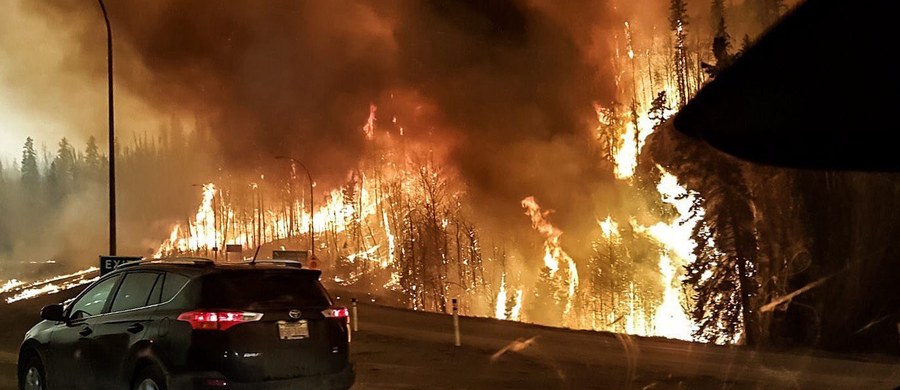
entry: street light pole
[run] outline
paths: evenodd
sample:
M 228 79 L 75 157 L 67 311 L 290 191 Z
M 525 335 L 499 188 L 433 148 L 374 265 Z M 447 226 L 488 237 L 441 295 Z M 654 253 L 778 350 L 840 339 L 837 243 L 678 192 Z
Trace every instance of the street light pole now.
M 314 183 L 309 170 L 303 163 L 293 157 L 285 156 L 276 156 L 276 159 L 286 159 L 292 161 L 292 177 L 293 175 L 295 165 L 302 167 L 307 176 L 309 184 L 310 212 L 309 210 L 310 218 L 309 230 L 310 242 L 310 255 L 312 256 L 315 250 L 314 237 L 314 216 L 315 212 L 313 191 L 314 187 Z
M 113 73 L 112 36 L 110 24 L 106 9 L 103 0 L 98 0 L 104 19 L 107 32 L 107 55 L 108 77 L 108 117 L 109 173 L 109 256 L 116 256 L 117 252 L 116 205 L 115 162 L 115 140 L 114 117 Z

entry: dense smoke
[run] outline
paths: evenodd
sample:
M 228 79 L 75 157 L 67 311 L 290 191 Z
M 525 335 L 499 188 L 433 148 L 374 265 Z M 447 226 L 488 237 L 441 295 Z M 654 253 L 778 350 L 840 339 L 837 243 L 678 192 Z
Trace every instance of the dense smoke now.
M 607 185 L 611 177 L 588 141 L 596 121 L 592 103 L 614 101 L 615 81 L 610 68 L 612 30 L 620 27 L 619 15 L 604 1 L 559 7 L 545 2 L 504 1 L 434 2 L 267 2 L 235 2 L 169 1 L 140 6 L 114 2 L 108 4 L 115 42 L 119 91 L 141 98 L 151 111 L 206 126 L 224 154 L 226 169 L 256 171 L 274 165 L 273 156 L 288 154 L 304 158 L 323 189 L 340 184 L 366 145 L 362 128 L 372 103 L 379 107 L 378 123 L 388 124 L 393 118 L 407 124 L 406 135 L 430 145 L 463 177 L 479 211 L 492 210 L 487 223 L 521 219 L 523 229 L 529 229 L 518 201 L 532 194 L 557 212 L 555 218 L 564 230 L 586 231 L 596 227 L 592 218 L 582 218 L 586 209 L 604 215 L 611 211 L 596 206 L 609 204 Z M 82 57 L 92 77 L 102 80 L 103 33 L 99 10 L 74 1 L 22 4 L 50 20 L 73 19 Z M 119 128 L 132 128 L 129 118 L 120 116 Z M 432 107 L 426 119 L 421 118 L 421 107 Z
M 725 3 L 646 2 L 456 1 L 406 1 L 376 2 L 248 2 L 162 1 L 148 5 L 108 2 L 114 35 L 120 130 L 132 139 L 121 142 L 120 203 L 123 248 L 134 254 L 149 254 L 161 238 L 207 235 L 197 220 L 212 221 L 213 238 L 204 251 L 224 241 L 215 234 L 254 234 L 253 244 L 294 236 L 294 201 L 300 199 L 277 156 L 296 156 L 310 168 L 318 186 L 317 194 L 341 197 L 342 206 L 353 205 L 350 215 L 332 215 L 347 230 L 339 241 L 335 227 L 319 226 L 335 267 L 354 265 L 357 283 L 368 268 L 358 257 L 380 249 L 394 259 L 394 234 L 405 237 L 398 245 L 413 265 L 436 259 L 408 289 L 416 293 L 409 304 L 422 307 L 420 287 L 432 288 L 435 299 L 429 310 L 446 310 L 449 225 L 454 227 L 457 263 L 484 257 L 497 264 L 481 277 L 481 305 L 516 295 L 550 303 L 548 310 L 530 304 L 524 312 L 530 319 L 548 324 L 606 329 L 617 322 L 614 310 L 598 308 L 604 298 L 631 312 L 619 331 L 655 333 L 667 318 L 658 313 L 684 314 L 676 285 L 689 255 L 668 256 L 694 241 L 678 229 L 690 213 L 670 206 L 713 191 L 694 181 L 707 171 L 684 171 L 689 189 L 680 187 L 676 178 L 645 162 L 635 169 L 645 138 L 706 82 L 714 69 L 736 57 L 747 40 L 773 21 L 748 22 L 759 8 L 779 15 L 782 1 L 751 0 Z M 101 239 L 102 213 L 102 176 L 93 177 L 92 186 L 61 184 L 59 172 L 78 159 L 62 142 L 56 155 L 41 150 L 43 175 L 42 200 L 30 207 L 55 206 L 54 223 L 29 225 L 30 233 L 54 226 L 59 232 L 47 256 L 84 245 L 73 240 L 71 227 L 96 226 L 90 237 Z M 61 63 L 72 68 L 76 85 L 103 85 L 104 33 L 98 9 L 73 0 L 50 3 L 18 3 L 21 12 L 50 23 L 65 23 Z M 367 240 L 364 225 L 361 171 L 368 183 L 395 162 L 393 153 L 415 159 L 419 205 L 402 204 L 406 214 L 389 216 L 380 203 L 371 215 L 383 229 L 390 250 Z M 60 118 L 79 134 L 99 134 L 90 127 L 103 127 L 102 94 L 91 93 L 65 107 Z M 218 218 L 214 206 L 190 216 L 200 183 L 218 181 L 225 190 L 216 196 L 239 205 L 234 217 Z M 35 100 L 55 77 L 29 74 L 26 60 L 5 73 L 23 77 L 22 100 Z M 436 203 L 428 191 L 449 177 L 455 181 L 452 194 Z M 266 232 L 266 217 L 288 219 L 290 234 Z M 395 190 L 394 202 L 413 187 L 372 186 L 376 191 Z M 443 206 L 447 212 L 426 214 L 415 210 L 422 204 Z M 728 336 L 737 336 L 738 311 L 732 310 Z M 714 38 L 733 45 L 712 55 Z M 462 253 L 461 230 L 475 255 Z M 0 223 L 0 245 L 13 229 Z M 6 178 L 20 176 L 27 191 L 24 165 Z M 661 189 L 660 175 L 670 177 L 667 193 Z M 83 172 L 101 173 L 103 164 L 94 164 Z M 423 242 L 429 245 L 417 259 L 414 249 Z M 750 225 L 752 206 L 740 213 Z M 527 198 L 531 222 L 524 214 L 522 200 Z M 684 317 L 681 329 L 690 332 L 690 323 Z M 711 206 L 711 215 L 729 215 Z M 460 282 L 469 277 L 460 265 Z M 607 223 L 601 236 L 598 221 Z M 496 291 L 506 282 L 510 291 Z
M 161 1 L 151 4 L 107 3 L 114 35 L 120 144 L 128 145 L 133 133 L 161 136 L 180 126 L 209 133 L 209 143 L 193 145 L 190 153 L 216 156 L 207 167 L 189 166 L 181 183 L 190 183 L 219 166 L 231 174 L 282 174 L 273 157 L 280 155 L 300 156 L 313 172 L 322 192 L 341 185 L 368 145 L 362 130 L 372 104 L 378 107 L 376 131 L 397 131 L 394 120 L 406 127 L 405 136 L 426 146 L 421 153 L 435 155 L 461 176 L 483 227 L 490 231 L 507 231 L 511 220 L 526 233 L 530 229 L 518 202 L 532 194 L 548 209 L 555 210 L 553 219 L 567 235 L 566 243 L 576 256 L 589 250 L 589 242 L 581 238 L 597 232 L 595 220 L 622 209 L 627 196 L 614 186 L 608 163 L 595 151 L 593 104 L 629 103 L 613 59 L 623 47 L 623 22 L 629 19 L 639 35 L 665 34 L 667 4 L 648 2 L 463 1 L 459 2 L 248 2 Z M 33 33 L 61 54 L 49 72 L 28 72 L 40 68 L 40 56 L 20 55 L 8 74 L 20 80 L 15 94 L 23 101 L 52 102 L 36 106 L 39 114 L 58 112 L 76 140 L 80 134 L 102 136 L 104 124 L 104 31 L 99 8 L 70 0 L 50 3 L 17 2 L 17 17 L 44 27 Z M 161 216 L 189 213 L 188 190 L 153 188 L 175 194 L 170 210 L 154 210 Z M 692 31 L 709 30 L 706 4 L 692 4 Z M 127 209 L 143 207 L 144 197 L 124 190 L 120 204 Z M 747 5 L 736 4 L 731 19 L 742 21 Z M 69 99 L 60 98 L 60 90 L 73 91 Z M 23 46 L 3 42 L 18 53 Z M 130 241 L 149 239 L 153 231 Z

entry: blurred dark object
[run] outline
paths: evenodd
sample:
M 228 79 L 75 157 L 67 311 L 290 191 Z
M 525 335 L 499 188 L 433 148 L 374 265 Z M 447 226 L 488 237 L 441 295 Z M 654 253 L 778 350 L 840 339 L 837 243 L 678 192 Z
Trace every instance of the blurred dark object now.
M 761 164 L 789 167 L 828 170 L 900 171 L 900 158 L 892 135 L 900 133 L 900 123 L 894 117 L 900 89 L 900 72 L 891 59 L 900 45 L 896 24 L 900 9 L 900 0 L 837 1 L 833 0 L 811 0 L 800 5 L 698 93 L 675 117 L 674 124 L 679 131 L 703 140 L 720 150 L 737 157 Z
M 777 313 L 771 330 L 774 343 L 816 346 L 835 351 L 882 352 L 899 354 L 897 324 L 900 320 L 900 272 L 896 271 L 900 242 L 896 240 L 900 212 L 895 201 L 900 175 L 885 172 L 900 172 L 900 156 L 894 135 L 900 133 L 900 123 L 894 116 L 900 95 L 900 73 L 892 59 L 900 45 L 896 24 L 900 9 L 900 0 L 865 0 L 859 1 L 809 0 L 797 7 L 712 80 L 674 118 L 675 129 L 726 153 L 757 164 L 808 170 L 795 177 L 807 214 L 803 218 L 814 243 L 811 251 L 814 268 L 791 278 L 788 285 L 795 289 L 821 277 L 831 278 L 822 286 L 797 297 L 784 313 Z

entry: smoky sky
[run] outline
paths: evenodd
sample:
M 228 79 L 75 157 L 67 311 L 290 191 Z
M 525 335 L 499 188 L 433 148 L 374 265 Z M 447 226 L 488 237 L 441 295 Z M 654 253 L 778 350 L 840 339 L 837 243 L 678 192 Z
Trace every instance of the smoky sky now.
M 321 181 L 342 176 L 355 165 L 367 142 L 361 129 L 366 120 L 370 103 L 387 108 L 400 117 L 424 104 L 435 107 L 432 123 L 408 130 L 409 136 L 425 138 L 436 148 L 452 146 L 449 163 L 460 172 L 475 199 L 486 208 L 497 206 L 500 213 L 522 214 L 518 201 L 531 194 L 559 211 L 559 218 L 592 222 L 577 205 L 594 202 L 592 194 L 610 178 L 609 171 L 601 171 L 590 141 L 595 120 L 592 103 L 613 101 L 615 76 L 610 69 L 612 43 L 604 41 L 620 23 L 607 2 L 491 1 L 180 1 L 143 2 L 108 1 L 116 51 L 118 91 L 137 96 L 160 113 L 176 116 L 192 116 L 209 128 L 229 169 L 250 169 L 270 163 L 275 155 L 289 154 L 303 158 Z M 78 0 L 28 4 L 34 11 L 55 20 L 80 19 L 81 55 L 104 59 L 99 9 Z M 416 98 L 399 103 L 385 101 L 400 90 Z M 103 71 L 102 62 L 90 62 L 95 73 Z M 128 127 L 128 118 L 120 118 L 119 126 Z M 391 119 L 379 116 L 380 124 Z M 97 20 L 96 27 L 84 21 Z

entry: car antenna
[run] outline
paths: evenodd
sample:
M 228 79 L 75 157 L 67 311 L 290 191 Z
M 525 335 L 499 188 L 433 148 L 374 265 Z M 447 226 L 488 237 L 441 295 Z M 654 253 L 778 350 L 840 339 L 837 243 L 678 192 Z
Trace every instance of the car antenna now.
M 257 259 L 257 257 L 261 248 L 261 245 L 258 245 L 253 258 L 250 263 L 251 265 L 255 265 L 255 263 Z

